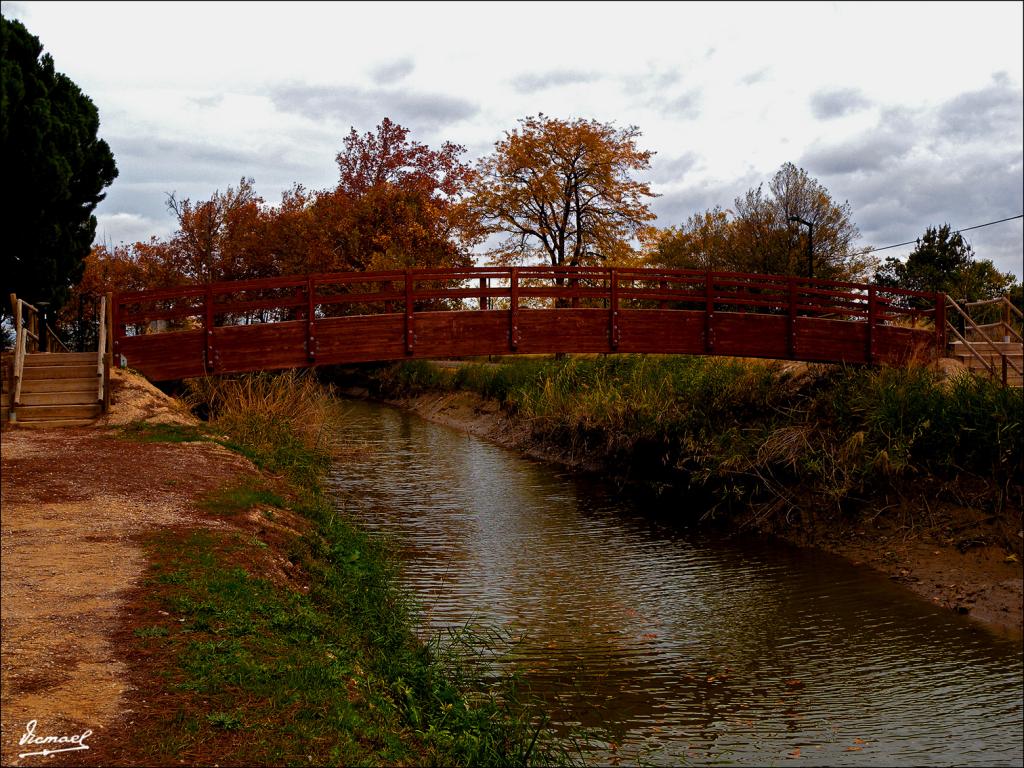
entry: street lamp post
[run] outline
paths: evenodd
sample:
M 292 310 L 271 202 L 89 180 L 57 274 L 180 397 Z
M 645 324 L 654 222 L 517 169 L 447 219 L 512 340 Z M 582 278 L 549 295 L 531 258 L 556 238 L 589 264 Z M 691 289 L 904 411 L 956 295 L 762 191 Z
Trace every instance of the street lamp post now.
M 813 261 L 813 236 L 814 224 L 798 216 L 793 215 L 788 218 L 788 222 L 799 223 L 808 226 L 808 241 L 807 248 L 808 270 L 808 278 L 814 278 Z

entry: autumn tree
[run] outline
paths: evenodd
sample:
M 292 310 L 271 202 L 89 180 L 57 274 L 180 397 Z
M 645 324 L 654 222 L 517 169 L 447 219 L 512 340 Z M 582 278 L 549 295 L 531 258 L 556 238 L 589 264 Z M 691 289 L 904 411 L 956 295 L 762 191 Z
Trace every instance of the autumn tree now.
M 338 156 L 339 182 L 334 189 L 310 192 L 298 183 L 283 193 L 280 206 L 268 206 L 255 191 L 253 178 L 242 178 L 239 184 L 200 202 L 170 196 L 167 204 L 177 219 L 177 229 L 169 238 L 114 248 L 94 249 L 79 289 L 83 295 L 110 290 L 126 290 L 331 271 L 374 270 L 426 266 L 464 266 L 471 263 L 470 250 L 479 232 L 462 197 L 473 170 L 459 159 L 465 148 L 447 142 L 437 151 L 408 139 L 408 130 L 385 118 L 375 132 L 360 136 L 353 128 Z
M 0 141 L 4 178 L 1 211 L 5 234 L 2 262 L 3 295 L 13 292 L 31 301 L 46 300 L 58 306 L 65 301 L 69 289 L 80 277 L 95 234 L 97 222 L 93 212 L 118 172 L 108 144 L 97 136 L 100 118 L 93 102 L 64 74 L 56 72 L 52 58 L 21 22 L 0 16 L 0 53 L 2 57 L 2 87 L 0 91 Z M 4 301 L 0 314 L 9 311 Z
M 168 200 L 168 206 L 178 219 L 178 228 L 167 244 L 166 258 L 185 283 L 204 283 L 272 276 L 278 273 L 267 236 L 267 214 L 263 199 L 256 194 L 252 178 L 242 178 L 237 188 L 228 187 L 226 192 L 215 191 L 210 200 L 194 203 L 188 198 L 180 201 L 172 194 Z
M 108 293 L 120 291 L 134 291 L 175 286 L 184 283 L 183 278 L 176 270 L 170 259 L 167 242 L 153 237 L 148 241 L 129 244 L 123 243 L 113 247 L 103 244 L 94 245 L 85 260 L 81 279 L 70 291 L 69 297 L 57 316 L 56 323 L 66 335 L 64 339 L 74 346 L 95 347 L 97 327 L 95 323 L 99 297 Z
M 805 276 L 812 266 L 814 276 L 835 279 L 856 279 L 866 277 L 872 261 L 853 246 L 860 233 L 852 221 L 849 203 L 837 204 L 819 182 L 791 163 L 785 163 L 774 176 L 765 191 L 763 183 L 735 199 L 732 211 L 717 206 L 701 214 L 695 214 L 680 227 L 669 227 L 657 238 L 649 260 L 655 265 L 671 267 Z M 807 259 L 807 228 L 792 221 L 795 216 L 813 225 L 812 264 Z
M 360 135 L 353 127 L 336 158 L 340 179 L 335 189 L 319 193 L 310 200 L 312 248 L 309 253 L 320 261 L 329 256 L 331 269 L 371 270 L 429 266 L 464 266 L 471 263 L 470 250 L 480 234 L 462 197 L 474 172 L 460 159 L 466 148 L 446 141 L 437 151 L 408 138 L 409 130 L 385 117 L 375 131 Z
M 655 196 L 648 184 L 631 178 L 633 173 L 648 169 L 653 152 L 637 149 L 636 141 L 641 132 L 635 127 L 620 129 L 592 120 L 561 120 L 541 115 L 521 119 L 519 128 L 506 133 L 504 139 L 495 143 L 495 151 L 478 162 L 478 176 L 472 186 L 472 203 L 487 235 L 506 235 L 488 254 L 498 263 L 520 263 L 540 260 L 556 267 L 622 263 L 633 255 L 631 241 L 646 234 L 654 215 L 647 206 L 647 199 Z
M 654 242 L 656 248 L 648 260 L 658 266 L 717 271 L 733 270 L 734 266 L 733 252 L 734 226 L 729 217 L 730 211 L 723 210 L 719 205 L 702 213 L 695 213 L 679 227 L 671 226 L 663 230 Z
M 874 277 L 879 285 L 921 291 L 946 293 L 958 301 L 975 301 L 989 299 L 1004 295 L 1014 286 L 1014 275 L 1000 272 L 990 259 L 977 260 L 971 244 L 967 243 L 959 232 L 952 231 L 949 223 L 938 227 L 929 227 L 918 241 L 915 248 L 905 261 L 894 257 L 887 258 Z

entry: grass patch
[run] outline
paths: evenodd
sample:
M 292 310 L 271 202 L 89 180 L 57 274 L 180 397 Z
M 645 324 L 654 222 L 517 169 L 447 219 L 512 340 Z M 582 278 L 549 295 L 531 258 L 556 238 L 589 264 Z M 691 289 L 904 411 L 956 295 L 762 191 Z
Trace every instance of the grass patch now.
M 259 560 L 248 537 L 209 531 L 159 534 L 149 546 L 157 566 L 148 588 L 151 615 L 166 615 L 164 622 L 136 630 L 136 637 L 158 645 L 166 660 L 165 683 L 178 702 L 177 715 L 161 724 L 162 736 L 142 758 L 160 763 L 168 758 L 265 765 L 322 764 L 546 765 L 568 762 L 550 736 L 539 732 L 539 714 L 515 702 L 509 687 L 483 687 L 471 692 L 451 683 L 451 670 L 411 634 L 408 604 L 394 585 L 394 567 L 370 537 L 328 514 L 318 532 L 307 535 L 298 546 L 300 565 L 311 575 L 311 589 L 305 593 L 275 584 L 250 572 L 246 564 Z
M 225 486 L 207 494 L 199 503 L 201 508 L 212 514 L 220 516 L 233 516 L 258 506 L 265 506 L 281 508 L 285 506 L 285 501 L 282 496 L 269 489 L 265 483 L 253 478 L 247 478 L 236 484 Z
M 312 523 L 273 554 L 265 542 L 244 530 L 165 531 L 149 540 L 150 577 L 135 616 L 140 625 L 133 634 L 135 659 L 163 678 L 162 700 L 150 711 L 152 738 L 136 740 L 123 758 L 140 764 L 188 762 L 267 765 L 544 765 L 572 763 L 570 752 L 544 726 L 544 715 L 518 697 L 513 678 L 496 681 L 474 673 L 470 657 L 418 641 L 412 630 L 415 618 L 405 593 L 398 588 L 396 560 L 377 538 L 360 529 L 336 511 L 320 490 L 319 479 L 329 457 L 323 437 L 332 410 L 325 392 L 299 376 L 257 376 L 194 384 L 192 405 L 208 408 L 211 430 L 269 470 L 285 475 L 293 487 L 284 498 L 263 480 L 245 479 L 207 495 L 201 503 L 211 513 L 230 517 L 259 506 L 287 507 Z M 276 555 L 288 555 L 290 584 L 262 569 Z
M 212 440 L 210 436 L 196 426 L 165 423 L 153 423 L 141 421 L 136 421 L 125 426 L 119 431 L 119 436 L 128 440 L 147 443 L 165 442 L 170 443 L 180 443 Z

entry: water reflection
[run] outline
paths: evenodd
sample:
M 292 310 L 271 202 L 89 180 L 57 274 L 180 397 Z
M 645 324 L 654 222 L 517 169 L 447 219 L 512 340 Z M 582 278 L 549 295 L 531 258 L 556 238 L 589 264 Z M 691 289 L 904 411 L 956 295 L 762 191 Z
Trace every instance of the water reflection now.
M 722 540 L 689 533 L 655 522 L 605 491 L 461 433 L 382 406 L 352 402 L 344 440 L 352 455 L 340 464 L 333 478 L 337 504 L 370 526 L 397 537 L 405 561 L 404 578 L 420 599 L 426 633 L 476 620 L 526 633 L 513 659 L 562 722 L 604 727 L 617 748 L 595 755 L 595 761 L 674 763 L 719 759 L 742 764 L 765 764 L 797 754 L 819 764 L 1021 765 L 1022 667 L 1020 643 L 992 637 L 972 624 L 913 599 L 889 582 L 827 555 L 802 551 L 775 542 Z

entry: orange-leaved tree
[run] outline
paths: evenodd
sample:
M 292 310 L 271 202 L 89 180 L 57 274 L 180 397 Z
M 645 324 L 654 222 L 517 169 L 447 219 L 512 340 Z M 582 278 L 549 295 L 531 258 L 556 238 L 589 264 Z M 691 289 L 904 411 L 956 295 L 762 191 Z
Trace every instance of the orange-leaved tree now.
M 210 200 L 196 203 L 186 198 L 179 202 L 172 194 L 167 203 L 178 219 L 178 229 L 167 243 L 167 257 L 184 282 L 203 283 L 273 276 L 279 273 L 267 234 L 269 214 L 262 198 L 256 195 L 253 178 L 242 178 L 237 188 L 229 187 L 226 192 L 215 191 Z
M 574 266 L 628 263 L 633 257 L 632 242 L 647 235 L 653 215 L 646 200 L 655 196 L 647 183 L 635 180 L 631 174 L 648 169 L 653 152 L 639 149 L 636 144 L 641 132 L 635 127 L 621 129 L 593 120 L 563 120 L 540 115 L 521 119 L 519 127 L 505 134 L 505 138 L 495 144 L 495 151 L 478 162 L 478 176 L 472 186 L 472 204 L 487 235 L 506 235 L 488 254 L 498 263 L 526 263 L 539 260 L 555 266 Z
M 474 171 L 460 159 L 466 148 L 446 141 L 437 151 L 408 138 L 409 130 L 385 117 L 375 131 L 360 136 L 353 127 L 336 159 L 340 171 L 337 188 L 319 193 L 310 205 L 320 254 L 331 253 L 335 269 L 369 270 L 420 267 L 466 266 L 471 263 L 470 251 L 480 234 L 463 197 Z

